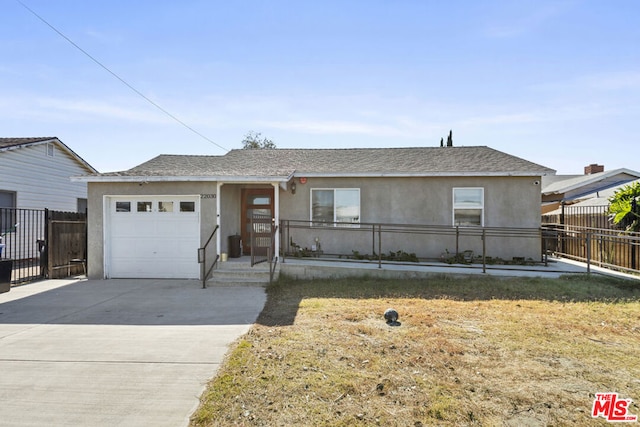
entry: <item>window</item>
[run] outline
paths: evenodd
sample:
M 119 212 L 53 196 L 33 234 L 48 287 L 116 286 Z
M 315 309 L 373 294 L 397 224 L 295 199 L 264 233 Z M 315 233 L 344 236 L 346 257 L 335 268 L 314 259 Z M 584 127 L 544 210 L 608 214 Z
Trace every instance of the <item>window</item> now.
M 131 202 L 125 201 L 116 201 L 116 212 L 131 212 Z
M 345 224 L 360 224 L 360 189 L 311 189 L 311 220 L 313 226 L 345 226 Z
M 484 226 L 484 188 L 453 188 L 453 222 L 454 226 Z
M 159 208 L 158 209 L 159 212 L 169 212 L 167 213 L 173 212 L 173 201 L 159 201 L 158 204 Z
M 195 212 L 195 202 L 183 201 L 181 201 L 180 204 L 180 212 Z
M 54 156 L 54 144 L 50 143 L 48 143 L 46 144 L 47 152 L 47 156 L 52 157 Z
M 7 191 L 0 191 L 0 233 L 6 233 L 14 230 L 14 227 L 17 221 L 16 218 L 16 193 Z
M 152 212 L 152 202 L 150 201 L 141 201 L 137 202 L 137 212 Z

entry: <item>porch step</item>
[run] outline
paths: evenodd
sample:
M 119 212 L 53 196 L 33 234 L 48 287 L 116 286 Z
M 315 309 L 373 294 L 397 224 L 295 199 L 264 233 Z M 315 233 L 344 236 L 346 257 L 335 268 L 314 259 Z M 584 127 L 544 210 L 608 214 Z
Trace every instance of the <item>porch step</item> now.
M 250 261 L 239 260 L 220 262 L 217 267 L 212 273 L 208 283 L 213 286 L 268 286 L 270 273 L 268 263 L 260 263 L 251 268 Z M 278 279 L 280 269 L 278 264 L 274 273 L 274 280 Z

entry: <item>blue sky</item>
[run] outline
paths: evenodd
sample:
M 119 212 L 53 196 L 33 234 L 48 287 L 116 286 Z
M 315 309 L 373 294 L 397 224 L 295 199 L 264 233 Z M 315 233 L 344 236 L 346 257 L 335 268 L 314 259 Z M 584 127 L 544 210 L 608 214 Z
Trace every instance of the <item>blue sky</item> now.
M 0 18 L 0 136 L 57 136 L 101 172 L 128 169 L 159 154 L 223 154 L 229 149 L 240 148 L 243 137 L 251 130 L 273 140 L 279 148 L 330 148 L 436 146 L 453 129 L 454 146 L 486 145 L 552 168 L 563 174 L 580 174 L 588 163 L 604 164 L 607 170 L 622 167 L 640 171 L 640 4 L 637 0 L 417 1 L 197 1 L 133 0 L 121 1 L 21 0 L 41 17 L 147 97 L 214 142 L 210 142 L 188 130 L 129 89 L 14 0 L 3 0 Z

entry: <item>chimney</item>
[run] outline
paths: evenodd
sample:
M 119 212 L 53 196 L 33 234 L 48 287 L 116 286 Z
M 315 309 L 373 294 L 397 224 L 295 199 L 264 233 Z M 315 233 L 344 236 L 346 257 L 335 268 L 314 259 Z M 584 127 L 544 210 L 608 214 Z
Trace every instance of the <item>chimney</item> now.
M 593 174 L 595 173 L 604 172 L 604 165 L 592 164 L 589 165 L 584 167 L 584 174 L 587 175 Z

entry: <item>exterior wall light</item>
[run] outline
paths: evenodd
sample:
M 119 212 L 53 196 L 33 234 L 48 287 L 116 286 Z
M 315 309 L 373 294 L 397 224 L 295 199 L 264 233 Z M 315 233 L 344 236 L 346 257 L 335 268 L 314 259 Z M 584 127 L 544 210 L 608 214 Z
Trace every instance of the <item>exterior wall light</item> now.
M 291 183 L 291 193 L 294 194 L 295 194 L 296 190 L 296 185 L 295 181 Z

